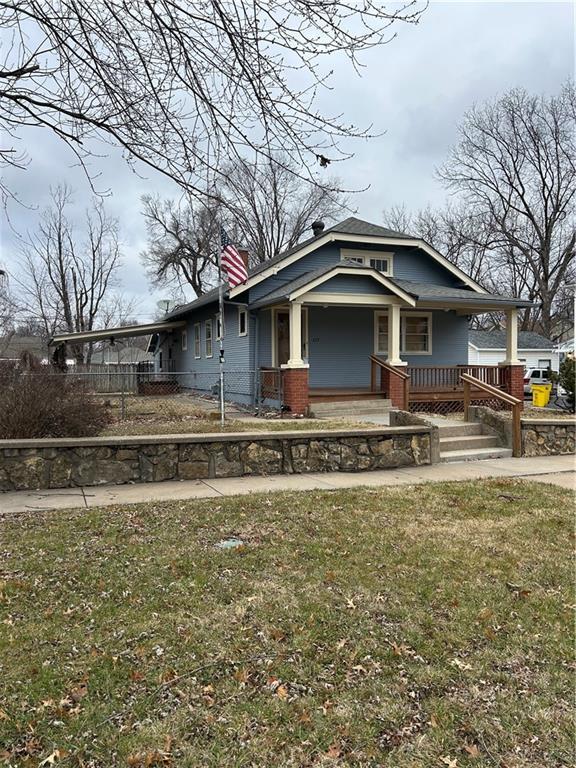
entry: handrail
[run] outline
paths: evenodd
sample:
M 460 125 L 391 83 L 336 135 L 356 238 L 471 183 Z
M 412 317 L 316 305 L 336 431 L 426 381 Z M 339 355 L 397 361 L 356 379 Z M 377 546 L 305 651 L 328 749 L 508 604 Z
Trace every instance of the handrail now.
M 468 421 L 470 402 L 470 391 L 471 385 L 490 394 L 508 404 L 512 406 L 512 448 L 514 457 L 520 457 L 522 453 L 521 446 L 521 409 L 523 401 L 511 395 L 468 374 L 461 374 L 460 378 L 464 383 L 464 418 Z
M 371 362 L 392 373 L 396 375 L 400 378 L 404 380 L 410 378 L 409 374 L 405 373 L 401 368 L 390 365 L 376 356 L 374 355 L 369 355 Z
M 481 381 L 481 380 L 468 374 L 461 374 L 460 378 L 466 383 L 472 384 L 478 388 L 496 396 L 511 405 L 522 404 L 521 400 L 498 388 Z

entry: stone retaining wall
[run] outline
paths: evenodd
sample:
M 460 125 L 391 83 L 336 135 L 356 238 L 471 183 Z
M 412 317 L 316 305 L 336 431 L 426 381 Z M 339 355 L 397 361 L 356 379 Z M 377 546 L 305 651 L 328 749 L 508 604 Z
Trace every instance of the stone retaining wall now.
M 575 442 L 576 424 L 574 420 L 566 419 L 522 419 L 522 452 L 524 456 L 542 456 L 551 455 L 574 454 L 575 448 Z
M 575 449 L 576 420 L 564 418 L 537 419 L 521 418 L 521 435 L 522 455 L 530 457 L 553 455 L 573 454 Z M 470 410 L 470 418 L 474 421 L 480 421 L 498 435 L 505 446 L 512 447 L 512 422 L 509 412 L 496 412 L 489 408 L 482 406 L 472 406 Z
M 0 490 L 54 488 L 161 481 L 178 479 L 189 480 L 250 475 L 267 475 L 333 471 L 347 471 L 352 472 L 426 464 L 430 463 L 431 431 L 425 426 L 314 432 L 294 431 L 288 432 L 88 438 L 39 440 L 0 440 Z

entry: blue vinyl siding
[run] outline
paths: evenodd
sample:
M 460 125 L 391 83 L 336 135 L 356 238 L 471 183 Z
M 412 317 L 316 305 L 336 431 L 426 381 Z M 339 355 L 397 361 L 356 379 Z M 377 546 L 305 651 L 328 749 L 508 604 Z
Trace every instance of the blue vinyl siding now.
M 368 308 L 322 307 L 309 307 L 309 341 L 310 387 L 368 387 L 370 382 L 370 368 L 369 357 L 374 351 L 374 310 Z M 422 366 L 466 364 L 468 352 L 468 324 L 465 317 L 458 316 L 453 312 L 433 311 L 432 316 L 432 355 L 400 355 L 409 365 Z
M 335 293 L 358 294 L 366 294 L 375 295 L 390 294 L 391 292 L 375 279 L 364 275 L 338 275 L 315 287 L 311 292 L 318 293 Z
M 354 243 L 339 242 L 328 244 L 280 270 L 277 275 L 271 276 L 249 290 L 250 302 L 254 302 L 258 299 L 305 273 L 340 262 L 342 248 L 351 248 L 356 250 L 377 251 L 384 251 L 393 253 L 393 277 L 420 282 L 426 282 L 446 286 L 457 286 L 461 284 L 461 280 L 419 248 L 402 246 L 360 246 Z
M 181 350 L 181 334 L 177 332 L 172 343 L 173 371 L 184 375 L 179 377 L 181 386 L 208 393 L 214 393 L 218 385 L 219 377 L 219 341 L 217 337 L 217 324 L 218 304 L 214 303 L 201 308 L 187 317 L 187 350 Z M 226 380 L 225 387 L 228 399 L 232 399 L 239 403 L 252 404 L 254 399 L 255 381 L 254 372 L 255 368 L 254 351 L 255 319 L 253 313 L 248 313 L 248 336 L 238 336 L 238 306 L 225 302 L 224 311 L 224 347 L 225 363 L 224 368 Z M 212 320 L 212 357 L 206 357 L 206 320 Z M 200 322 L 201 358 L 194 358 L 194 326 Z M 163 371 L 169 371 L 166 363 L 167 357 L 168 341 L 163 344 Z

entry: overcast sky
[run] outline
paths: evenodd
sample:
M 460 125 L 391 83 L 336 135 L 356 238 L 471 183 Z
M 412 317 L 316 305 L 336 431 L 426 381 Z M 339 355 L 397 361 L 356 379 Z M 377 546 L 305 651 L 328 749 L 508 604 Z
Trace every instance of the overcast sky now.
M 352 199 L 360 217 L 381 224 L 383 208 L 402 203 L 411 209 L 444 204 L 446 193 L 434 177 L 434 169 L 442 162 L 456 138 L 456 127 L 464 111 L 475 103 L 494 98 L 513 87 L 523 87 L 533 93 L 556 93 L 564 80 L 574 76 L 574 7 L 572 3 L 536 2 L 432 2 L 417 26 L 397 25 L 397 38 L 387 45 L 362 57 L 364 65 L 361 80 L 346 66 L 337 65 L 332 83 L 334 90 L 323 98 L 332 113 L 340 112 L 360 126 L 374 124 L 376 130 L 385 132 L 379 138 L 354 144 L 355 157 L 336 168 L 346 188 L 370 188 Z M 139 298 L 138 321 L 149 319 L 163 293 L 149 285 L 138 257 L 146 242 L 140 199 L 145 192 L 178 197 L 178 191 L 163 177 L 149 173 L 144 180 L 131 172 L 118 155 L 105 148 L 108 157 L 93 159 L 92 170 L 102 172 L 96 187 L 112 192 L 105 202 L 109 212 L 120 219 L 125 256 L 121 277 L 124 293 Z M 11 272 L 17 272 L 17 236 L 34 227 L 38 212 L 46 205 L 50 186 L 64 180 L 73 186 L 78 210 L 85 208 L 90 198 L 89 185 L 66 148 L 47 132 L 33 131 L 25 135 L 31 163 L 26 172 L 10 171 L 4 178 L 28 208 L 10 205 L 11 227 L 2 222 L 2 258 Z

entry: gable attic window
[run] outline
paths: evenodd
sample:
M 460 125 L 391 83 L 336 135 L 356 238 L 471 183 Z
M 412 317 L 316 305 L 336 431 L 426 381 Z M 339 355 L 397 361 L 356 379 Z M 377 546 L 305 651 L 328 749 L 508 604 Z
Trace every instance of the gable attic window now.
M 341 249 L 341 260 L 347 260 L 368 267 L 375 269 L 381 273 L 388 276 L 392 276 L 393 272 L 393 253 L 389 252 L 372 251 L 353 249 Z

